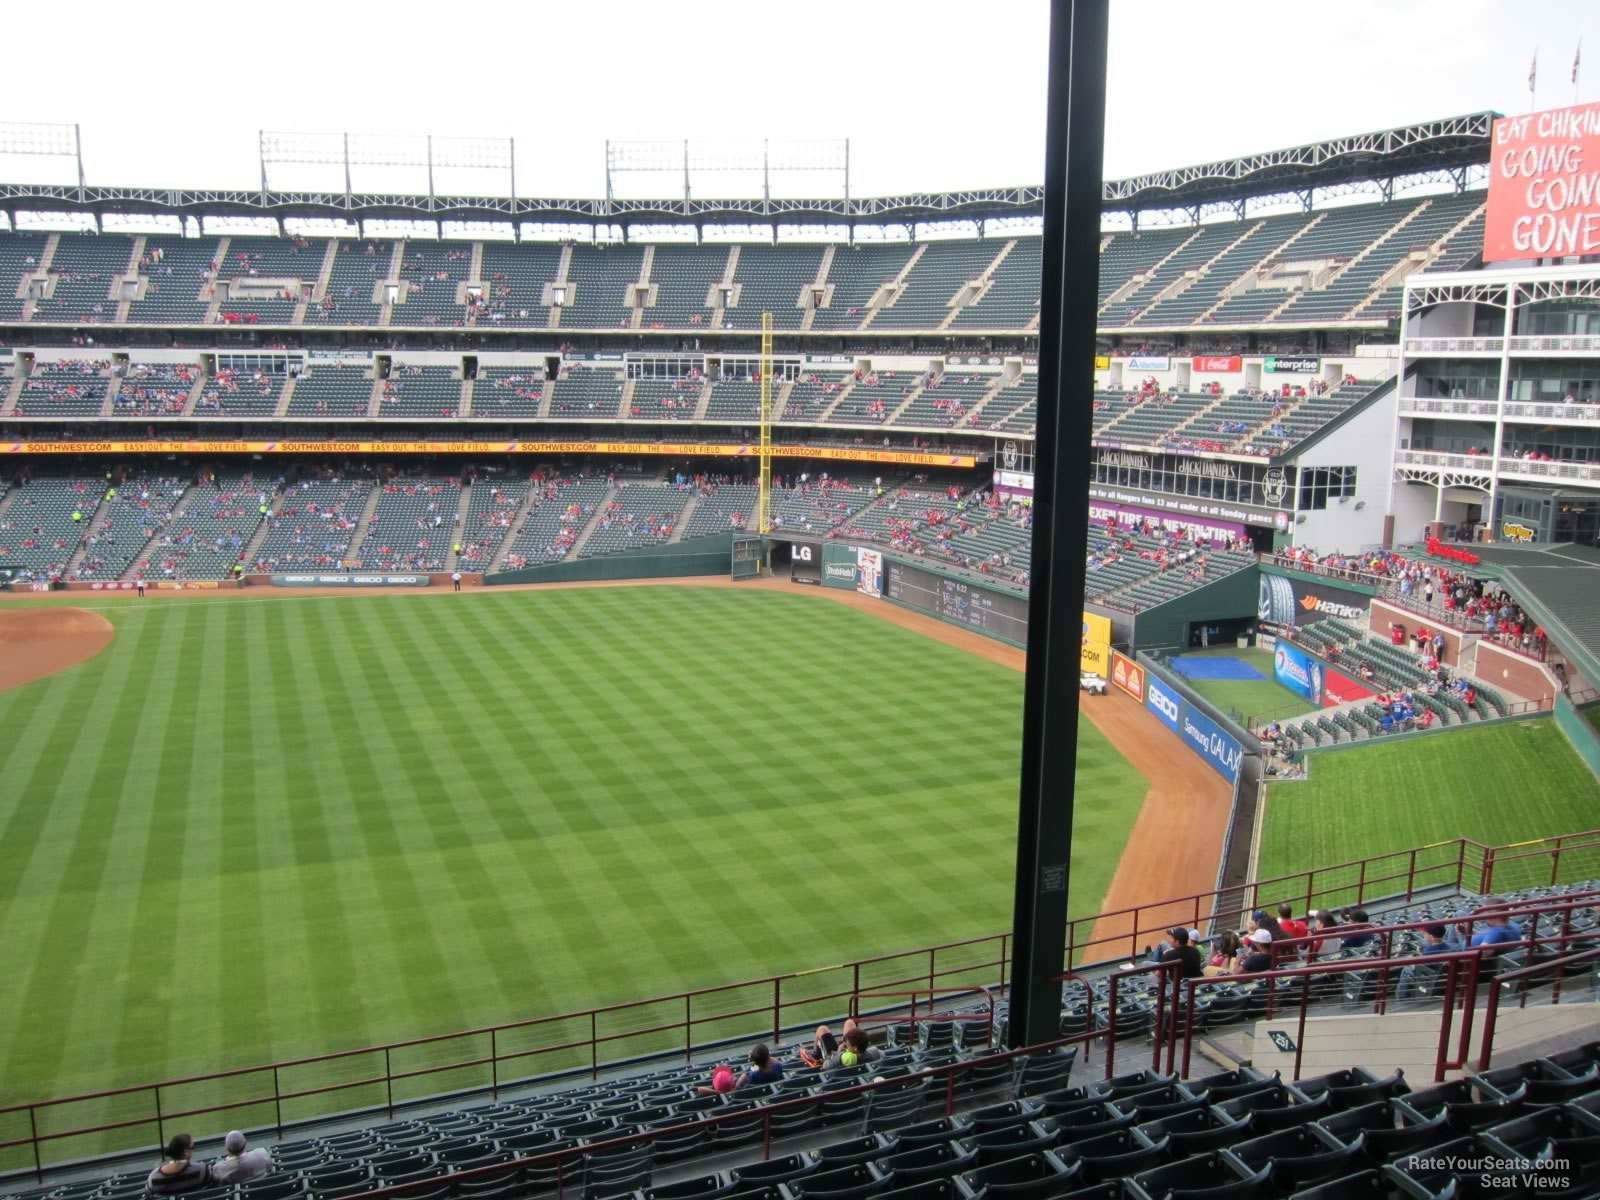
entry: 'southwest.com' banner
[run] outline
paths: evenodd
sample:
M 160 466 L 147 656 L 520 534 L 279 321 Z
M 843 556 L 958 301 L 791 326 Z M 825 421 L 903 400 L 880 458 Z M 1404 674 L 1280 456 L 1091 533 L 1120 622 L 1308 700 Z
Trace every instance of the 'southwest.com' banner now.
M 0 452 L 14 454 L 409 454 L 650 455 L 759 458 L 759 447 L 747 444 L 510 441 L 502 442 L 210 441 L 74 441 L 0 443 Z M 902 465 L 972 467 L 976 461 L 973 455 L 921 453 L 834 446 L 778 445 L 770 447 L 770 457 L 887 463 Z

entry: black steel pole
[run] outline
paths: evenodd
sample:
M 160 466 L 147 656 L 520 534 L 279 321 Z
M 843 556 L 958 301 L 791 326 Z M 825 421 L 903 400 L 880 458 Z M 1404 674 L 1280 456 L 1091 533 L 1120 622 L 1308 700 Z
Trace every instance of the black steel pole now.
M 1014 914 L 1015 957 L 1007 1042 L 1016 1047 L 1058 1038 L 1075 777 L 1089 453 L 1091 434 L 1102 181 L 1108 0 L 1053 0 L 1049 37 L 1043 250 L 1032 558 Z

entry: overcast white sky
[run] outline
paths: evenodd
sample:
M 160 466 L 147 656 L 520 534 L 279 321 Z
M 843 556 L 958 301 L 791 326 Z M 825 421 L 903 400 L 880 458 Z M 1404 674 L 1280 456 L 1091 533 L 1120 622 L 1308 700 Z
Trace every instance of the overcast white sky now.
M 1047 7 L 1043 0 L 808 0 L 801 4 L 611 0 L 604 5 L 513 3 L 379 5 L 283 0 L 267 8 L 172 0 L 159 4 L 66 10 L 17 2 L 8 8 L 4 120 L 81 123 L 88 180 L 98 185 L 255 187 L 257 129 L 517 137 L 519 195 L 589 196 L 602 194 L 605 139 L 850 138 L 855 195 L 1040 181 Z M 1580 99 L 1600 99 L 1600 0 L 1346 0 L 1336 5 L 1286 0 L 1115 0 L 1109 65 L 1106 176 L 1117 177 L 1474 110 L 1526 111 L 1529 60 L 1539 49 L 1539 107 L 1572 104 L 1571 63 L 1580 37 L 1586 46 Z M 64 182 L 59 164 L 0 155 L 0 179 Z M 504 192 L 504 177 L 440 173 L 439 188 Z M 354 186 L 424 190 L 421 175 L 399 178 L 371 169 Z M 682 179 L 637 177 L 629 195 L 673 193 Z M 338 171 L 277 179 L 275 184 L 342 187 Z M 758 177 L 737 191 L 758 193 Z

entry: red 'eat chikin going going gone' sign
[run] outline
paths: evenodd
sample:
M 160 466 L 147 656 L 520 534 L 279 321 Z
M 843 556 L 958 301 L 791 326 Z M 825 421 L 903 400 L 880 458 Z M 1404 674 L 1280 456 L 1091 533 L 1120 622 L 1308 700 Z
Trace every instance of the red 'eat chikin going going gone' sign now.
M 1600 253 L 1600 104 L 1590 104 L 1495 120 L 1493 128 L 1484 248 L 1484 261 L 1542 258 Z

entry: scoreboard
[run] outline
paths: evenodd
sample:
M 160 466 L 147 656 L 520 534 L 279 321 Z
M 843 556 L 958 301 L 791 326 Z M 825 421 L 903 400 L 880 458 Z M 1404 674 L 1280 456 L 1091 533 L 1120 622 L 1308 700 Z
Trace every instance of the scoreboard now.
M 943 576 L 894 559 L 885 559 L 884 593 L 887 598 L 999 639 L 1026 647 L 1028 624 L 1028 601 L 1026 597 L 989 588 L 977 582 Z

